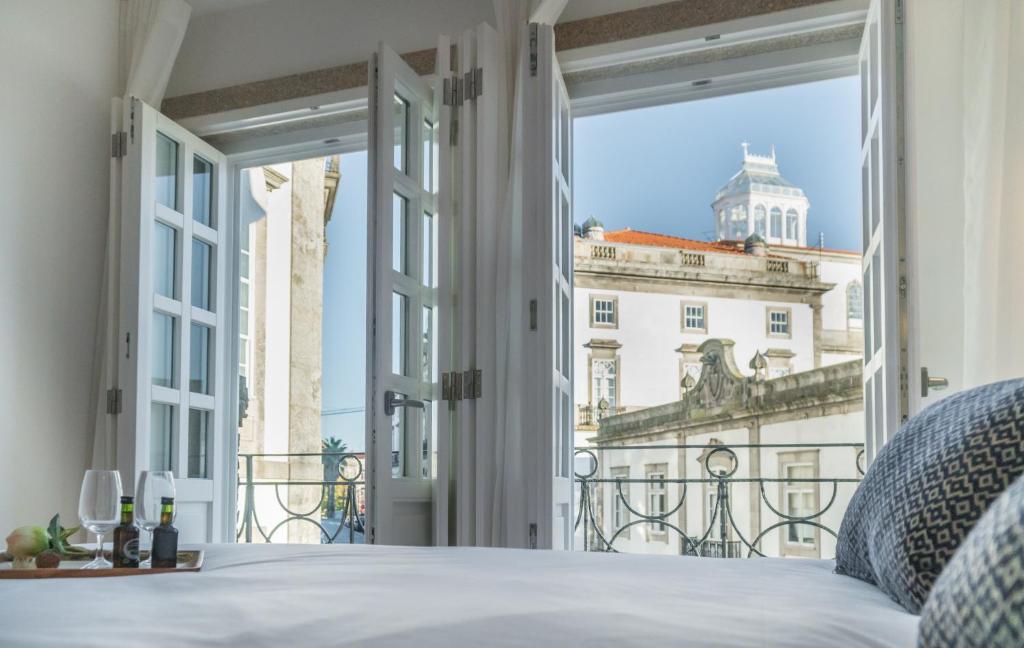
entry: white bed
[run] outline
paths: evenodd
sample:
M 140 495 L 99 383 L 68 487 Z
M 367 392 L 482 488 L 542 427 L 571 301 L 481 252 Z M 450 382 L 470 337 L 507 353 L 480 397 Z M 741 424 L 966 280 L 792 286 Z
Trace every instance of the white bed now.
M 0 644 L 7 646 L 101 646 L 146 644 L 156 646 L 420 646 L 656 646 L 889 646 L 907 648 L 915 645 L 918 620 L 870 585 L 832 573 L 832 561 L 781 559 L 726 559 L 464 548 L 411 548 L 378 546 L 206 545 L 206 563 L 201 573 L 91 579 L 0 580 Z

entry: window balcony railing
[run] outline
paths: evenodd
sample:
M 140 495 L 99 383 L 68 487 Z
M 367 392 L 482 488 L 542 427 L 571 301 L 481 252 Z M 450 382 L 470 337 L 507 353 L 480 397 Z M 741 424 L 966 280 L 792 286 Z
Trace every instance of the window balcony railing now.
M 650 445 L 597 446 L 575 449 L 576 546 L 583 551 L 666 552 L 669 537 L 678 539 L 671 552 L 694 556 L 731 558 L 778 555 L 829 557 L 822 553 L 822 539 L 828 535 L 834 540 L 846 505 L 864 474 L 863 443 L 769 444 Z M 679 477 L 678 465 L 690 460 L 700 477 Z M 630 462 L 649 476 L 635 478 L 622 476 Z M 793 473 L 783 472 L 780 457 L 800 457 L 787 465 L 801 469 Z M 773 457 L 779 470 L 762 470 L 762 464 L 770 464 Z M 834 473 L 820 476 L 817 470 L 824 464 Z M 828 460 L 807 462 L 808 455 Z M 667 467 L 676 466 L 675 477 Z M 748 457 L 745 467 L 739 456 Z
M 356 453 L 239 453 L 238 518 L 236 541 L 245 543 L 296 542 L 288 533 L 294 530 L 304 538 L 297 541 L 316 542 L 317 536 L 321 544 L 346 543 L 363 543 L 365 519 L 365 485 L 362 460 Z M 309 471 L 319 470 L 323 479 L 281 479 L 257 474 L 259 465 L 275 462 L 290 473 L 292 466 Z
M 629 409 L 624 406 L 610 406 L 592 405 L 589 404 L 585 405 L 578 405 L 577 409 L 576 426 L 592 426 L 596 427 L 600 420 L 606 417 L 624 413 Z

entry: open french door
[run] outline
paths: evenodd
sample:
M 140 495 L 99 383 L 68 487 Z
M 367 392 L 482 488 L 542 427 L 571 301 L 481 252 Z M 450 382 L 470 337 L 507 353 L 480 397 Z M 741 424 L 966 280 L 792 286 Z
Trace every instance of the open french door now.
M 864 312 L 864 370 L 863 377 L 867 458 L 870 462 L 909 414 L 909 403 L 906 259 L 906 236 L 904 211 L 903 150 L 903 133 L 901 117 L 902 87 L 900 0 L 872 0 L 861 43 L 859 62 L 861 84 L 863 264 Z
M 217 542 L 232 539 L 223 509 L 234 493 L 225 476 L 229 463 L 228 429 L 233 419 L 229 410 L 230 374 L 223 358 L 228 357 L 230 310 L 227 287 L 230 220 L 226 213 L 227 166 L 224 155 L 137 98 L 125 98 L 122 132 L 114 136 L 115 155 L 122 155 L 122 213 L 119 360 L 120 395 L 112 398 L 122 409 L 118 422 L 117 464 L 126 494 L 132 494 L 141 470 L 172 470 L 176 478 L 177 524 L 184 542 Z
M 434 540 L 433 495 L 437 472 L 435 451 L 438 413 L 438 397 L 436 333 L 438 324 L 438 174 L 439 122 L 434 90 L 391 49 L 382 44 L 370 63 L 370 102 L 368 173 L 369 248 L 368 253 L 368 366 L 371 375 L 367 396 L 367 427 L 368 541 L 380 544 L 430 545 Z
M 530 507 L 531 545 L 539 548 L 572 549 L 573 530 L 573 455 L 572 434 L 573 390 L 572 299 L 573 271 L 571 125 L 569 98 L 555 55 L 554 31 L 550 25 L 531 23 L 523 46 L 522 71 L 524 78 L 524 122 L 527 126 L 524 139 L 524 232 L 536 243 L 524 246 L 524 293 L 528 302 L 528 331 L 524 366 L 526 402 L 538 404 L 523 413 L 527 433 L 534 435 L 529 446 L 536 448 L 537 489 Z

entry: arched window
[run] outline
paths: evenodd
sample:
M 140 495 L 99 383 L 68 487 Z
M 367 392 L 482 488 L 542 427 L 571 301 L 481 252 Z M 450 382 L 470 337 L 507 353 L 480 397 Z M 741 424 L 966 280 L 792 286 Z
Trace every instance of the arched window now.
M 741 240 L 745 239 L 748 233 L 747 217 L 747 213 L 745 205 L 736 205 L 731 208 L 731 234 L 730 238 L 737 240 Z
M 850 282 L 847 286 L 847 302 L 848 328 L 863 328 L 863 289 L 861 283 L 857 280 Z
M 773 207 L 770 212 L 771 216 L 771 225 L 770 236 L 775 238 L 782 239 L 782 211 L 777 207 Z
M 754 211 L 754 224 L 755 232 L 763 238 L 767 237 L 766 225 L 767 215 L 765 206 L 760 204 L 755 206 Z
M 786 238 L 792 240 L 798 240 L 798 215 L 795 209 L 789 209 L 786 213 Z

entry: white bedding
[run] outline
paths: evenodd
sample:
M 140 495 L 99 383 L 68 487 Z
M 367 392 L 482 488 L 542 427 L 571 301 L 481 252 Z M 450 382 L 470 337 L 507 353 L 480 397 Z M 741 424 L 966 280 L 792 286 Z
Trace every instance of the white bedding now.
M 832 561 L 781 559 L 726 559 L 464 548 L 413 548 L 373 546 L 206 545 L 206 564 L 200 573 L 90 579 L 0 580 L 0 646 L 275 646 L 562 646 L 776 646 L 821 648 L 828 646 L 915 646 L 918 620 L 869 584 L 832 574 Z

